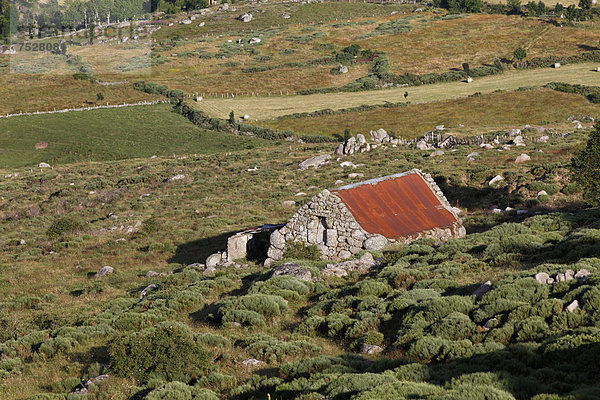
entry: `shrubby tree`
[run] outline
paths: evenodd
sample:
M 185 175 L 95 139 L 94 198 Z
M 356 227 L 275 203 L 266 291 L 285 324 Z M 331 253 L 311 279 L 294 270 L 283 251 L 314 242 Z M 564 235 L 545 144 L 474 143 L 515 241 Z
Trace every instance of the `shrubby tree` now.
M 516 59 L 520 62 L 527 57 L 527 52 L 524 48 L 520 47 L 513 52 L 513 57 Z
M 571 161 L 571 168 L 573 179 L 583 187 L 584 191 L 584 198 L 588 204 L 595 207 L 600 205 L 600 123 L 597 123 L 590 135 L 585 149 L 580 150 Z
M 512 14 L 517 15 L 521 13 L 521 0 L 507 0 L 508 12 L 508 14 Z

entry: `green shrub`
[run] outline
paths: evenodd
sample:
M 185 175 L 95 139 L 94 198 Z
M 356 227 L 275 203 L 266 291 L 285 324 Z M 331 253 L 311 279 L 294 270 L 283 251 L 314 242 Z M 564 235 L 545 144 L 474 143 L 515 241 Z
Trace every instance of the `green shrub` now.
M 324 389 L 325 395 L 331 398 L 346 398 L 354 394 L 374 388 L 387 383 L 393 383 L 397 381 L 393 376 L 370 373 L 363 373 L 361 374 L 343 374 L 331 380 L 331 381 Z
M 85 230 L 86 225 L 84 221 L 78 217 L 72 216 L 63 216 L 55 219 L 46 232 L 47 236 L 51 238 L 58 238 L 63 236 L 66 234 L 71 234 L 79 232 Z
M 321 259 L 322 254 L 316 245 L 311 245 L 301 241 L 291 241 L 286 242 L 285 248 L 283 256 L 284 258 L 306 260 L 311 260 L 315 261 Z
M 402 381 L 423 382 L 429 381 L 430 377 L 429 368 L 427 365 L 416 363 L 409 364 L 398 367 L 393 370 L 396 378 Z
M 208 354 L 196 340 L 194 334 L 186 325 L 176 322 L 164 322 L 153 328 L 120 336 L 111 342 L 109 347 L 110 367 L 116 375 L 135 379 L 139 381 L 146 381 L 152 376 L 172 380 L 180 379 L 189 380 L 191 376 L 202 373 L 207 367 L 210 360 Z
M 369 331 L 362 335 L 360 339 L 361 344 L 377 345 L 377 346 L 381 345 L 384 339 L 384 335 L 381 333 L 377 331 Z
M 458 312 L 454 312 L 431 325 L 432 326 L 428 329 L 431 334 L 437 337 L 450 340 L 459 340 L 468 338 L 475 333 L 476 325 L 471 321 L 467 315 Z
M 192 388 L 184 383 L 180 382 L 170 382 L 158 388 L 153 390 L 146 396 L 146 400 L 192 400 Z

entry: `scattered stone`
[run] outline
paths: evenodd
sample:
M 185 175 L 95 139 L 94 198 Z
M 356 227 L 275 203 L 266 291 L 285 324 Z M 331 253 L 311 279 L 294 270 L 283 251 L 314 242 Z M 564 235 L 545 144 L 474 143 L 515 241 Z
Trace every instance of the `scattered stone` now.
M 203 275 L 207 276 L 210 275 L 214 275 L 216 273 L 217 269 L 214 267 L 206 267 L 203 272 Z
M 242 364 L 245 366 L 251 366 L 253 367 L 260 366 L 265 362 L 252 358 L 242 361 Z
M 345 74 L 348 73 L 349 70 L 347 66 L 341 65 L 339 65 L 338 70 L 341 74 Z
M 430 154 L 430 157 L 436 157 L 444 155 L 444 151 L 437 149 L 439 150 L 435 150 L 434 152 Z
M 579 309 L 579 305 L 578 300 L 575 300 L 569 304 L 565 309 L 566 309 L 566 311 L 571 313 L 578 309 Z
M 312 280 L 312 274 L 308 269 L 304 268 L 297 264 L 290 263 L 286 263 L 281 265 L 274 268 L 271 273 L 271 277 L 282 275 L 287 275 L 292 276 L 297 279 L 309 282 L 313 281 Z
M 292 17 L 288 14 L 283 13 L 285 14 L 282 15 L 282 18 L 287 19 L 291 18 Z
M 556 69 L 556 68 L 560 68 L 561 64 L 559 63 L 554 63 L 553 67 Z
M 251 117 L 247 114 L 244 114 L 243 119 L 244 120 L 249 120 L 250 118 Z
M 384 236 L 379 234 L 375 234 L 364 241 L 363 247 L 367 250 L 382 250 L 388 243 L 388 239 Z
M 81 388 L 73 392 L 73 394 L 81 395 L 85 395 L 88 394 L 90 384 L 94 383 L 95 384 L 103 381 L 109 378 L 109 374 L 104 374 L 98 376 L 94 378 L 89 379 L 83 384 Z
M 531 158 L 529 155 L 525 154 L 521 154 L 515 159 L 515 163 L 524 163 L 532 159 Z
M 347 276 L 350 272 L 354 271 L 358 271 L 360 273 L 367 273 L 376 263 L 373 257 L 370 253 L 366 253 L 358 259 L 346 261 L 336 264 L 328 264 L 326 268 L 321 271 L 323 276 L 332 276 L 343 277 Z M 348 252 L 348 258 L 352 255 Z
M 473 152 L 469 154 L 468 153 L 467 158 L 471 158 L 478 157 L 480 154 L 477 152 Z
M 205 22 L 202 22 L 198 24 L 198 27 L 202 27 L 205 26 Z
M 546 284 L 553 284 L 555 282 L 553 278 L 549 277 L 551 278 L 549 278 L 546 280 Z
M 565 281 L 565 275 L 562 273 L 558 273 L 555 277 L 555 281 L 557 282 L 561 282 Z
M 46 142 L 39 142 L 35 144 L 35 149 L 38 150 L 44 149 L 48 147 L 48 143 Z
M 513 143 L 517 146 L 526 146 L 521 135 L 517 135 L 513 140 Z
M 511 129 L 508 131 L 508 135 L 511 137 L 516 136 L 521 134 L 521 129 L 515 128 L 516 129 Z
M 575 129 L 582 129 L 585 127 L 580 123 L 582 122 L 577 121 L 575 125 Z
M 186 176 L 182 174 L 178 174 L 173 176 L 172 176 L 167 179 L 168 182 L 171 182 L 185 179 L 186 177 Z
M 262 40 L 259 38 L 254 37 L 249 40 L 249 44 L 256 44 L 261 43 Z
M 420 150 L 432 150 L 433 148 L 433 146 L 429 144 L 426 141 L 422 140 L 421 140 L 416 143 L 416 148 Z
M 589 271 L 585 269 L 580 269 L 574 276 L 574 278 L 578 279 L 579 281 L 583 281 L 590 273 Z
M 283 202 L 283 206 L 286 207 L 295 207 L 296 203 L 295 201 L 291 200 L 287 200 Z
M 301 170 L 305 170 L 311 167 L 315 169 L 317 169 L 323 165 L 327 164 L 329 159 L 331 159 L 331 155 L 329 154 L 323 154 L 325 155 L 321 155 L 315 156 L 303 161 L 299 164 L 299 166 Z
M 543 143 L 547 143 L 549 139 L 549 137 L 550 136 L 545 135 L 541 136 L 538 140 L 538 142 Z
M 51 167 L 48 163 L 42 162 L 38 164 L 38 167 L 41 168 L 51 168 Z
M 544 190 L 542 190 L 537 193 L 537 197 L 543 196 L 547 196 L 549 194 Z
M 295 194 L 297 195 L 295 196 L 304 196 L 307 194 L 303 192 L 299 192 Z
M 490 144 L 486 143 L 483 143 L 479 146 L 482 148 L 490 150 L 488 149 L 494 149 L 494 146 Z
M 340 167 L 344 168 L 347 167 L 357 168 L 359 166 L 349 161 L 345 161 L 340 164 Z
M 159 276 L 160 274 L 152 270 L 148 271 L 145 275 L 146 277 L 150 277 Z
M 350 173 L 348 176 L 349 179 L 360 178 L 358 177 L 362 177 L 365 175 L 362 173 Z
M 473 82 L 473 78 L 471 77 L 467 77 L 466 83 L 467 81 L 467 83 L 471 83 Z
M 251 21 L 253 19 L 253 15 L 249 13 L 244 13 L 237 17 L 237 20 L 239 20 L 246 23 Z
M 341 180 L 336 180 L 338 181 L 334 182 L 334 186 L 339 186 L 343 184 L 345 182 Z
M 565 278 L 565 281 L 569 281 L 574 279 L 574 271 L 569 269 L 567 270 L 566 270 L 564 274 Z
M 222 255 L 219 253 L 215 253 L 211 255 L 206 259 L 205 263 L 207 267 L 215 267 L 220 264 L 222 259 Z
M 473 295 L 475 295 L 477 299 L 479 299 L 486 293 L 491 290 L 492 286 L 492 282 L 491 281 L 487 281 L 474 291 Z
M 188 19 L 180 21 L 180 24 L 185 24 L 187 25 L 192 23 L 192 20 L 191 19 Z
M 503 181 L 504 179 L 501 175 L 497 175 L 489 181 L 488 185 L 491 186 L 492 186 L 498 182 Z
M 372 345 L 364 343 L 361 348 L 360 350 L 360 354 L 377 354 L 382 352 L 383 350 L 384 349 L 379 346 L 375 345 Z
M 537 273 L 534 277 L 539 284 L 545 284 L 549 278 L 550 278 L 548 274 L 544 272 L 539 272 L 541 273 Z
M 99 269 L 97 273 L 94 275 L 97 277 L 101 277 L 105 276 L 114 272 L 114 268 L 110 266 L 103 266 L 103 267 Z
M 140 296 L 140 298 L 144 298 L 150 291 L 156 289 L 158 286 L 155 284 L 151 284 L 149 285 L 141 291 Z

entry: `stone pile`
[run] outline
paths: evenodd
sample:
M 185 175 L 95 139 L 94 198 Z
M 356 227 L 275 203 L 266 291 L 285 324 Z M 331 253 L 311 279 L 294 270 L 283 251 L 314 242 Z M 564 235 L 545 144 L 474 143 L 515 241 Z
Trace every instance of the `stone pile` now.
M 554 278 L 549 276 L 547 273 L 543 272 L 537 273 L 534 277 L 539 284 L 554 284 L 554 283 L 576 279 L 581 282 L 591 273 L 588 270 L 584 269 L 579 270 L 576 274 L 573 270 L 568 269 L 563 273 L 558 273 Z
M 282 275 L 286 275 L 294 277 L 294 278 L 308 282 L 312 282 L 313 278 L 311 273 L 308 269 L 304 268 L 297 264 L 290 263 L 286 263 L 276 267 L 271 271 L 271 277 Z
M 398 145 L 401 140 L 393 138 L 383 129 L 381 128 L 375 131 L 370 131 L 370 143 L 362 133 L 350 138 L 336 148 L 333 155 L 349 155 L 357 153 L 367 152 L 385 144 L 390 144 L 394 146 Z

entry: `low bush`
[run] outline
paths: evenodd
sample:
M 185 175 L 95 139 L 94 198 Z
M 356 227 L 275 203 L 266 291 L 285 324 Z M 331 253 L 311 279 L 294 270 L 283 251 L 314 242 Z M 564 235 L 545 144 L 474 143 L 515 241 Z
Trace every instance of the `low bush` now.
M 58 238 L 63 236 L 66 234 L 72 234 L 84 231 L 86 227 L 85 222 L 81 218 L 74 216 L 64 216 L 56 218 L 47 230 L 46 235 L 51 238 Z
M 168 380 L 182 380 L 187 381 L 205 371 L 210 360 L 209 356 L 205 349 L 196 339 L 194 334 L 187 325 L 176 322 L 164 322 L 155 327 L 138 332 L 122 335 L 113 340 L 109 345 L 110 368 L 117 376 L 132 378 L 142 382 L 146 381 L 151 377 L 158 377 Z

